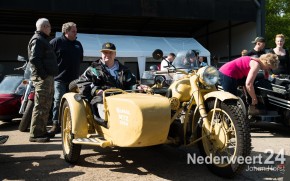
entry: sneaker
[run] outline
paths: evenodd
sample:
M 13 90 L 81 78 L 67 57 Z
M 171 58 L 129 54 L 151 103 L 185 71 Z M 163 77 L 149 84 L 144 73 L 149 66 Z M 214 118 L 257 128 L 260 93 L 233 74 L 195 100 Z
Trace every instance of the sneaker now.
M 50 140 L 50 138 L 46 136 L 43 136 L 39 137 L 30 137 L 29 140 L 31 142 L 40 142 L 38 143 L 49 142 Z
M 261 115 L 266 114 L 266 111 L 263 109 L 258 109 L 257 106 L 253 105 L 250 105 L 248 108 L 248 114 L 251 115 Z

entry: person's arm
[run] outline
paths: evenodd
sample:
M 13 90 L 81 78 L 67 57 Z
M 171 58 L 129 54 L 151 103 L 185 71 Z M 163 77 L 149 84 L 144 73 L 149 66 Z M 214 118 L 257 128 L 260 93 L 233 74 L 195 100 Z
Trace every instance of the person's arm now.
M 128 90 L 136 89 L 135 88 L 136 83 L 137 85 L 137 81 L 136 77 L 131 71 L 127 70 L 126 72 L 125 70 L 125 77 L 124 88 Z
M 287 59 L 286 63 L 287 67 L 287 74 L 290 75 L 290 57 L 289 52 L 286 48 L 285 50 Z
M 81 57 L 80 58 L 81 62 L 83 62 L 84 54 L 84 52 L 82 44 L 79 42 L 79 44 L 81 51 Z
M 35 39 L 35 40 L 32 41 L 30 47 L 31 52 L 31 56 L 29 58 L 30 63 L 35 66 L 36 70 L 37 70 L 37 74 L 43 79 L 45 79 L 47 76 L 47 74 L 43 65 L 42 58 L 43 60 L 44 55 L 44 51 L 41 43 L 40 40 Z
M 254 82 L 258 72 L 260 68 L 259 63 L 255 61 L 250 61 L 250 70 L 247 76 L 245 86 L 247 91 L 252 99 L 252 105 L 256 105 L 258 103 L 254 88 Z
M 168 60 L 163 60 L 161 61 L 160 70 L 162 71 L 167 70 L 168 65 L 169 67 L 169 62 L 166 61 Z

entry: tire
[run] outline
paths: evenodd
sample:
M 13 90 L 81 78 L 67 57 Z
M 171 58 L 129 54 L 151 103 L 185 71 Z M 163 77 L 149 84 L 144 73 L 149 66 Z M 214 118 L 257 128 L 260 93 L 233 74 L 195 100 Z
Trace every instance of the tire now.
M 27 132 L 29 127 L 30 127 L 32 115 L 34 105 L 34 101 L 30 100 L 28 100 L 28 102 L 26 106 L 25 111 L 21 119 L 18 130 L 22 132 Z
M 215 134 L 210 137 L 214 140 L 210 140 L 208 135 L 206 135 L 205 130 L 204 124 L 201 126 L 199 126 L 198 133 L 198 137 L 205 136 L 198 144 L 199 149 L 201 154 L 204 158 L 212 156 L 213 157 L 218 156 L 216 157 L 224 156 L 225 159 L 229 158 L 237 159 L 237 160 L 241 157 L 245 158 L 250 155 L 251 149 L 251 145 L 250 128 L 249 123 L 244 117 L 242 110 L 238 106 L 236 101 L 231 100 L 227 100 L 223 102 L 219 101 L 217 104 L 217 108 L 219 108 L 215 110 L 215 117 L 214 117 L 217 122 L 213 123 L 214 132 L 220 134 Z M 226 159 L 224 163 L 211 163 L 206 165 L 211 171 L 217 175 L 222 177 L 231 178 L 242 171 L 246 165 L 245 163 L 240 164 L 238 161 L 234 162 L 227 162 Z M 211 122 L 214 109 L 214 101 L 207 101 L 206 103 L 206 107 L 208 114 L 208 118 Z
M 77 85 L 78 79 L 74 79 L 76 80 L 71 81 L 69 85 L 69 91 L 72 92 L 78 92 L 78 86 Z
M 67 100 L 65 100 L 64 103 L 61 108 L 61 124 L 62 142 L 63 152 L 65 160 L 70 163 L 76 163 L 78 160 L 79 159 L 82 146 L 83 145 L 75 144 L 71 141 L 74 139 L 74 135 L 72 134 L 72 130 L 71 111 L 68 104 Z
M 281 122 L 282 122 L 283 125 L 287 127 L 290 127 L 290 118 L 289 120 L 290 111 L 286 109 L 284 110 L 281 108 L 279 108 L 278 111 L 281 116 L 282 114 L 282 119 L 283 117 L 282 121 L 280 121 Z M 279 124 L 279 121 L 276 121 L 278 122 Z
M 248 103 L 246 95 L 244 93 L 243 89 L 238 89 L 237 94 L 239 95 L 237 95 L 239 100 L 238 103 L 238 108 L 239 106 L 242 110 L 246 119 L 248 116 L 248 109 L 249 103 L 248 105 L 247 101 Z

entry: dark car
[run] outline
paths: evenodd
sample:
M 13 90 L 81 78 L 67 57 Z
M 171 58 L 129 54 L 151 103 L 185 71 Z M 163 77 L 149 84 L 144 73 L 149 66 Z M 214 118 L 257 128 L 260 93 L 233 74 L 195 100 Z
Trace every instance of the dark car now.
M 24 93 L 25 89 L 25 85 L 22 83 L 23 79 L 23 75 L 6 75 L 0 84 L 0 120 L 3 121 L 10 121 L 15 118 L 19 118 L 23 115 L 19 114 L 19 110 L 21 103 L 21 99 Z

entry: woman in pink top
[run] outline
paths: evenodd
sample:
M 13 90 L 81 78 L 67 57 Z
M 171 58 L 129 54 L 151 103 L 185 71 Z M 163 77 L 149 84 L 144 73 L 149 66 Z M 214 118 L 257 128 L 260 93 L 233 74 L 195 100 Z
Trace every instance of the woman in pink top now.
M 250 56 L 244 56 L 233 60 L 225 64 L 219 69 L 220 73 L 220 81 L 224 91 L 227 91 L 235 95 L 237 95 L 237 87 L 240 85 L 246 86 L 245 87 L 252 100 L 252 105 L 256 105 L 258 103 L 253 84 L 259 70 L 260 69 L 265 70 L 274 69 L 278 68 L 279 62 L 277 55 L 270 53 L 269 53 L 261 55 L 259 58 L 248 57 Z

